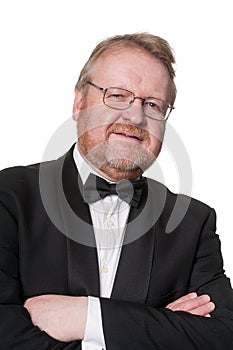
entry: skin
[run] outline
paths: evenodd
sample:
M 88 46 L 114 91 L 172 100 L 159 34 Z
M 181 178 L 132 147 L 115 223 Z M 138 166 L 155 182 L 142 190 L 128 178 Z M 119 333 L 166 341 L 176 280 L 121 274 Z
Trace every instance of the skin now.
M 28 310 L 33 324 L 55 339 L 65 342 L 68 342 L 84 338 L 85 327 L 87 316 L 87 307 L 88 301 L 87 297 L 75 297 L 59 295 L 41 295 L 28 299 L 23 306 Z
M 109 179 L 117 181 L 123 179 L 130 179 L 138 177 L 157 157 L 161 148 L 165 127 L 164 123 L 154 121 L 144 116 L 142 112 L 140 100 L 136 100 L 134 104 L 130 109 L 123 111 L 116 111 L 103 105 L 101 92 L 91 86 L 86 97 L 76 89 L 73 110 L 73 117 L 78 123 L 78 146 L 81 153 L 95 170 Z M 145 53 L 126 49 L 99 59 L 92 70 L 92 81 L 101 87 L 118 86 L 129 90 L 141 97 L 157 97 L 166 101 L 169 94 L 169 77 L 165 66 L 158 60 Z M 23 306 L 28 310 L 33 324 L 54 338 L 60 341 L 83 340 L 86 325 L 88 301 L 86 297 L 78 297 L 59 295 L 42 295 L 28 299 Z M 209 317 L 215 306 L 208 295 L 199 296 L 194 292 L 181 297 L 165 307 L 173 312 L 182 311 L 201 316 Z M 140 137 L 140 140 L 132 136 Z
M 156 159 L 160 151 L 163 139 L 165 128 L 165 122 L 156 121 L 146 117 L 142 110 L 142 101 L 137 98 L 129 109 L 121 111 L 112 109 L 103 104 L 103 93 L 96 88 L 90 87 L 87 96 L 83 96 L 82 92 L 76 90 L 73 111 L 73 118 L 77 121 L 78 129 L 78 143 L 79 151 L 95 170 L 111 180 L 133 179 L 141 175 Z M 143 97 L 156 97 L 168 102 L 167 97 L 169 93 L 169 76 L 166 67 L 157 59 L 144 52 L 137 51 L 132 50 L 120 50 L 98 60 L 91 73 L 93 82 L 102 87 L 116 86 L 131 90 L 136 96 Z

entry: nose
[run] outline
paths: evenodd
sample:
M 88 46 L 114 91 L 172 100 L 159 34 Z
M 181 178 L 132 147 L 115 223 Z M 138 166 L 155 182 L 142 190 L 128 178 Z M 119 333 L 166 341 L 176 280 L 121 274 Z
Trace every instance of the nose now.
M 141 98 L 135 97 L 131 104 L 129 108 L 123 111 L 122 112 L 122 117 L 124 120 L 128 120 L 131 123 L 135 125 L 144 125 L 146 122 L 145 113 L 144 115 L 143 108 L 143 99 Z

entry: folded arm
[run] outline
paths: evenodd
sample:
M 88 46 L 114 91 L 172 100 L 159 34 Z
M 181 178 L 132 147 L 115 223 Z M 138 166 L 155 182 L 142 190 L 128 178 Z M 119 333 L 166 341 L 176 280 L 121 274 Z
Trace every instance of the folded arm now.
M 27 310 L 23 305 L 20 282 L 18 255 L 18 241 L 17 234 L 18 230 L 17 223 L 14 218 L 4 205 L 0 201 L 0 221 L 1 225 L 0 240 L 0 330 L 1 348 L 5 350 L 9 350 L 13 349 L 18 350 L 33 350 L 37 349 L 44 350 L 64 350 L 81 349 L 81 342 L 77 340 L 73 342 L 63 342 L 55 339 L 44 331 L 41 331 L 38 327 L 33 325 L 29 314 Z
M 165 307 L 159 309 L 152 306 L 108 299 L 100 299 L 103 319 L 103 325 L 107 348 L 111 350 L 129 348 L 140 349 L 144 348 L 148 350 L 158 348 L 174 349 L 174 343 L 182 347 L 190 349 L 194 348 L 201 349 L 233 349 L 233 298 L 231 288 L 228 279 L 224 276 L 222 268 L 222 260 L 217 236 L 213 232 L 213 213 L 209 219 L 203 230 L 198 249 L 195 262 L 190 281 L 190 287 L 187 292 L 196 292 L 200 295 L 205 294 L 210 295 L 211 299 L 216 306 L 211 318 L 202 316 L 206 316 L 210 313 L 214 306 L 208 299 L 199 304 L 201 299 L 196 297 L 191 300 L 180 300 L 174 301 Z M 19 271 L 17 238 L 18 230 L 17 223 L 14 218 L 4 205 L 0 204 L 1 237 L 0 244 L 0 331 L 1 346 L 6 350 L 14 348 L 19 350 L 30 349 L 50 350 L 69 349 L 81 349 L 81 341 L 68 341 L 74 338 L 63 334 L 61 338 L 51 331 L 51 323 L 54 317 L 50 318 L 49 322 L 45 312 L 40 313 L 41 307 L 40 303 L 44 297 L 40 295 L 37 300 L 38 304 L 33 299 L 26 301 L 25 308 L 21 299 L 21 292 Z M 77 314 L 72 316 L 73 324 L 80 321 L 78 300 L 72 299 L 75 304 L 75 310 Z M 82 316 L 81 328 L 77 329 L 77 339 L 82 339 L 86 315 Z M 64 323 L 68 321 L 67 312 L 60 314 L 60 319 L 64 319 Z M 70 310 L 71 304 L 67 300 L 63 300 Z M 48 302 L 55 303 L 52 299 Z M 85 311 L 85 307 L 80 309 Z
M 60 295 L 42 295 L 28 299 L 23 306 L 28 310 L 33 324 L 52 337 L 60 341 L 73 341 L 79 339 L 83 340 L 86 325 L 87 315 L 87 297 L 76 297 Z M 174 311 L 185 311 L 194 314 L 207 317 L 214 309 L 214 304 L 210 301 L 210 297 L 206 295 L 199 296 L 195 293 L 190 293 L 169 304 L 167 308 Z
M 184 301 L 180 300 L 174 301 L 166 307 L 157 308 L 152 305 L 145 305 L 115 300 L 101 299 L 101 306 L 106 345 L 112 350 L 130 347 L 136 350 L 144 348 L 148 350 L 157 349 L 174 350 L 174 343 L 176 349 L 196 349 L 205 350 L 214 349 L 218 350 L 221 349 L 228 350 L 233 349 L 233 294 L 229 279 L 224 275 L 223 264 L 218 236 L 215 233 L 215 214 L 214 210 L 210 210 L 209 215 L 201 232 L 195 259 L 191 273 L 189 286 L 187 292 L 196 292 L 199 296 L 204 295 L 210 296 L 211 301 L 205 296 L 200 297 L 206 299 L 203 310 L 203 305 L 194 305 L 197 300 L 196 298 Z M 206 316 L 211 312 L 211 317 L 201 317 Z

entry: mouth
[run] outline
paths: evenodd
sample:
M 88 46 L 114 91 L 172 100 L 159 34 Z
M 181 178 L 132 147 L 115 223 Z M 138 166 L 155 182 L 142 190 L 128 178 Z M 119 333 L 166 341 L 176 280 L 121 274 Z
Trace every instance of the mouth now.
M 127 139 L 132 141 L 141 142 L 139 143 L 143 142 L 143 137 L 137 134 L 124 131 L 115 131 L 111 133 L 110 136 L 111 140 L 113 138 L 118 138 Z

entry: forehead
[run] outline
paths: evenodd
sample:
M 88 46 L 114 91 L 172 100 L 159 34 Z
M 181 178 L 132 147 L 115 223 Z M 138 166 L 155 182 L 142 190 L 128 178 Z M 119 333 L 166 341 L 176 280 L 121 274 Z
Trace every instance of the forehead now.
M 148 53 L 139 49 L 134 48 L 127 49 L 119 49 L 110 53 L 106 53 L 99 58 L 94 65 L 91 74 L 93 80 L 97 83 L 105 87 L 112 86 L 117 86 L 126 88 L 130 90 L 131 89 L 143 90 L 142 92 L 148 96 L 154 91 L 158 92 L 160 89 L 162 94 L 167 92 L 168 85 L 170 80 L 167 68 L 162 61 Z

